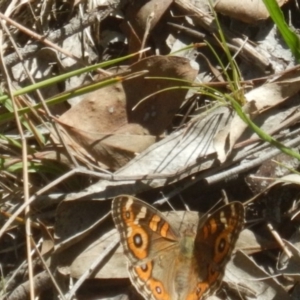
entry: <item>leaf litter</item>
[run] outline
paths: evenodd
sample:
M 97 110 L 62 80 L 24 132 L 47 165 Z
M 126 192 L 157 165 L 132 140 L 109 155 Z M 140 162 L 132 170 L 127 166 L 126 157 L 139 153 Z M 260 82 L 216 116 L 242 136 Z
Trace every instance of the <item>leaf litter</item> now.
M 60 294 L 70 300 L 75 293 L 78 299 L 87 299 L 88 284 L 93 277 L 101 287 L 93 296 L 102 298 L 111 293 L 100 280 L 110 280 L 114 286 L 121 286 L 123 281 L 114 281 L 128 278 L 125 261 L 121 248 L 117 246 L 118 236 L 112 226 L 109 214 L 111 198 L 120 194 L 139 194 L 147 201 L 157 200 L 163 210 L 171 210 L 166 206 L 172 195 L 172 205 L 178 210 L 188 206 L 197 211 L 205 211 L 220 199 L 221 189 L 225 189 L 232 199 L 244 202 L 247 210 L 245 227 L 237 243 L 235 253 L 228 265 L 217 299 L 274 299 L 297 299 L 297 285 L 299 278 L 299 242 L 297 237 L 299 208 L 299 180 L 296 174 L 287 175 L 299 167 L 295 159 L 290 160 L 261 139 L 248 128 L 227 102 L 214 100 L 212 95 L 232 92 L 219 62 L 204 45 L 205 41 L 213 41 L 219 55 L 225 60 L 219 40 L 213 40 L 219 30 L 207 1 L 151 1 L 145 4 L 134 1 L 112 5 L 102 1 L 100 12 L 107 9 L 114 14 L 101 14 L 97 22 L 101 23 L 100 32 L 116 32 L 118 38 L 110 40 L 98 55 L 89 42 L 98 43 L 95 33 L 96 23 L 63 42 L 62 47 L 69 50 L 76 49 L 76 57 L 83 56 L 82 62 L 60 53 L 57 60 L 45 47 L 32 58 L 25 52 L 32 53 L 28 44 L 24 44 L 25 62 L 33 67 L 34 79 L 39 81 L 60 73 L 62 68 L 78 68 L 84 61 L 95 64 L 95 59 L 106 60 L 123 51 L 131 53 L 146 47 L 150 48 L 122 66 L 98 71 L 99 75 L 92 74 L 75 77 L 63 86 L 54 82 L 44 95 L 46 99 L 66 89 L 72 89 L 87 82 L 112 76 L 119 82 L 79 97 L 69 108 L 60 103 L 50 109 L 60 117 L 53 119 L 58 127 L 52 129 L 47 147 L 34 149 L 33 134 L 29 133 L 28 145 L 35 155 L 28 156 L 28 161 L 46 167 L 46 162 L 59 165 L 61 155 L 65 166 L 79 176 L 72 186 L 72 178 L 59 181 L 61 172 L 52 176 L 35 169 L 31 181 L 31 208 L 36 210 L 30 217 L 42 227 L 41 234 L 34 232 L 34 238 L 41 237 L 42 251 L 52 271 L 57 271 L 65 279 L 69 277 L 78 280 L 70 290 L 63 290 L 63 278 L 55 278 L 61 289 L 60 293 L 46 285 L 35 290 L 42 300 L 50 289 L 52 297 Z M 262 129 L 284 144 L 298 151 L 299 97 L 299 68 L 285 51 L 280 51 L 282 41 L 273 35 L 266 35 L 262 41 L 245 26 L 244 21 L 249 22 L 261 34 L 269 25 L 268 15 L 259 2 L 251 1 L 252 7 L 237 5 L 237 1 L 215 1 L 214 5 L 229 48 L 234 56 L 243 80 L 247 83 L 242 87 L 244 100 L 242 111 Z M 7 283 L 0 295 L 1 299 L 14 299 L 23 286 L 26 293 L 16 299 L 29 298 L 28 278 L 12 282 L 5 258 L 12 259 L 9 236 L 14 233 L 21 244 L 22 238 L 4 218 L 0 244 L 4 254 L 0 261 Z M 4 204 L 0 211 L 12 214 L 22 207 L 20 201 L 13 196 L 13 181 L 3 173 Z M 53 26 L 48 20 L 58 19 L 59 15 L 34 5 L 32 10 L 45 17 L 40 27 L 32 24 L 35 31 Z M 88 15 L 87 1 L 79 1 L 64 11 L 75 19 L 84 11 Z M 13 70 L 15 87 L 29 84 L 20 63 L 15 63 Z M 196 226 L 199 219 L 198 213 L 176 212 L 175 219 Z M 14 150 L 15 155 L 4 160 L 3 170 L 7 172 L 22 156 Z M 20 11 L 1 4 L 9 16 L 23 23 Z M 195 44 L 190 50 L 168 55 L 175 44 L 188 46 L 191 42 Z M 22 139 L 11 124 L 4 132 L 12 139 Z M 18 273 L 17 266 L 28 263 L 20 252 L 19 259 L 13 259 L 14 271 Z M 38 267 L 33 270 L 36 274 L 47 267 L 36 258 Z M 4 63 L 10 64 L 10 53 L 4 47 Z M 34 105 L 38 99 L 33 95 L 25 95 Z M 280 236 L 278 240 L 270 234 L 270 227 Z M 291 3 L 281 8 L 290 11 L 293 7 Z M 205 87 L 213 87 L 218 90 L 208 93 Z M 31 118 L 31 125 L 38 125 L 38 119 Z M 138 299 L 129 294 L 125 291 L 127 299 Z M 269 51 L 271 42 L 277 51 Z M 231 30 L 230 22 L 235 25 L 236 31 Z M 169 22 L 178 26 L 165 27 Z M 58 26 L 65 27 L 68 23 L 62 22 Z M 39 111 L 44 118 L 48 117 L 46 113 Z M 25 1 L 19 5 L 27 9 Z M 286 172 L 279 171 L 279 163 Z M 87 179 L 84 185 L 80 175 Z M 269 46 L 262 48 L 267 40 Z M 32 283 L 39 284 L 36 277 Z M 277 1 L 281 5 L 288 1 Z M 115 297 L 119 292 L 114 288 Z M 83 48 L 78 47 L 80 41 Z

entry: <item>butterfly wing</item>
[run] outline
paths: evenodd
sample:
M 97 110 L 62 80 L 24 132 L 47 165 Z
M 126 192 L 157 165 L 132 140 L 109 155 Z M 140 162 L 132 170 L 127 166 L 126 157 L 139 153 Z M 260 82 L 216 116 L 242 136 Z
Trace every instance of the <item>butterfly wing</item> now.
M 195 240 L 195 246 L 194 251 L 198 269 L 199 279 L 195 292 L 195 299 L 204 299 L 218 288 L 223 277 L 226 263 L 229 261 L 236 242 L 243 226 L 244 218 L 244 208 L 242 204 L 238 202 L 233 202 L 220 208 L 203 221 L 199 223 L 197 233 Z
M 146 261 L 156 256 L 158 256 L 160 251 L 165 251 L 171 248 L 178 243 L 180 236 L 178 232 L 174 230 L 164 216 L 157 210 L 155 208 L 140 200 L 131 196 L 123 195 L 115 198 L 112 203 L 112 213 L 114 222 L 120 234 L 121 243 L 124 249 L 124 253 L 133 264 L 141 263 L 141 261 Z
M 140 293 L 147 299 L 152 300 L 167 299 L 171 300 L 170 295 L 173 293 L 172 288 L 168 283 L 172 282 L 172 278 L 167 279 L 166 277 L 171 276 L 174 265 L 174 260 L 170 256 L 170 251 L 174 252 L 178 251 L 180 235 L 169 223 L 165 217 L 155 208 L 140 200 L 131 196 L 123 195 L 115 198 L 112 203 L 112 214 L 114 222 L 120 234 L 120 239 L 125 254 L 129 260 L 128 270 L 132 282 Z
M 242 203 L 234 202 L 221 208 L 199 223 L 194 243 L 194 251 L 191 257 L 187 256 L 183 249 L 187 249 L 185 241 L 189 241 L 189 238 L 181 238 L 179 233 L 173 228 L 162 214 L 153 207 L 142 201 L 133 197 L 124 195 L 114 198 L 112 205 L 112 213 L 115 224 L 120 234 L 120 238 L 125 254 L 130 262 L 128 267 L 131 280 L 141 295 L 148 300 L 202 300 L 218 288 L 223 276 L 225 266 L 230 257 L 239 234 L 243 226 L 244 210 Z

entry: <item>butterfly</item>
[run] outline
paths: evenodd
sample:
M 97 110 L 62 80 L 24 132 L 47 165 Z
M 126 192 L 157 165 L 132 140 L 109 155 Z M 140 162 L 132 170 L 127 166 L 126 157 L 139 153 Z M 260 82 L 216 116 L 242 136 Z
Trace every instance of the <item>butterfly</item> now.
M 195 233 L 186 232 L 182 233 L 172 225 L 162 213 L 152 206 L 138 199 L 128 195 L 121 195 L 112 200 L 112 214 L 115 225 L 119 233 L 125 256 L 128 258 L 128 270 L 131 281 L 141 295 L 147 300 L 198 300 L 207 298 L 218 288 L 222 280 L 226 264 L 230 258 L 236 242 L 244 224 L 244 206 L 238 202 L 233 202 L 218 209 L 210 215 L 200 220 Z

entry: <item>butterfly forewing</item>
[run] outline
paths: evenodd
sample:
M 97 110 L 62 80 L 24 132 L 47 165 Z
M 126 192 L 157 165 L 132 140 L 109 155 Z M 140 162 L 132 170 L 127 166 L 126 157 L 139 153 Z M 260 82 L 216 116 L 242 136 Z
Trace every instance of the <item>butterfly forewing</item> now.
M 120 238 L 125 254 L 132 263 L 139 263 L 145 260 L 149 260 L 158 255 L 160 251 L 169 249 L 175 243 L 177 243 L 180 236 L 178 232 L 174 230 L 164 216 L 157 210 L 155 208 L 140 200 L 131 196 L 124 195 L 115 198 L 112 203 L 112 213 L 114 222 L 120 234 Z

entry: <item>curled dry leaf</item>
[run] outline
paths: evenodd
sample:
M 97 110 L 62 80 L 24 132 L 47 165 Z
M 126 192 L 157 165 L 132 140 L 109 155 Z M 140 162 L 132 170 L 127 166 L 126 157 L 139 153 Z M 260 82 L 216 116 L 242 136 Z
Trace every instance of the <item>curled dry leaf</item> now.
M 114 85 L 103 88 L 87 95 L 85 99 L 61 116 L 59 120 L 73 140 L 97 160 L 111 169 L 118 169 L 129 161 L 138 153 L 149 147 L 156 140 L 156 136 L 161 134 L 169 124 L 185 98 L 188 89 L 171 90 L 159 93 L 160 90 L 175 87 L 180 84 L 172 79 L 176 79 L 193 82 L 198 72 L 197 68 L 191 66 L 191 62 L 184 58 L 172 56 L 167 57 L 161 56 L 156 56 L 141 60 L 130 67 L 133 74 L 142 71 L 147 71 L 146 75 L 136 77 Z M 168 77 L 171 79 L 149 79 L 150 77 Z M 150 97 L 138 104 L 143 98 Z M 137 105 L 136 109 L 131 109 Z
M 142 39 L 144 34 L 147 29 L 147 23 L 150 22 L 149 29 L 152 30 L 161 18 L 171 4 L 173 0 L 152 0 L 148 1 L 131 1 L 128 5 L 128 7 L 125 13 L 128 21 L 130 23 L 136 34 L 138 34 L 139 38 Z
M 219 0 L 215 3 L 214 7 L 216 11 L 247 23 L 254 23 L 261 20 L 267 19 L 270 16 L 262 0 L 242 0 L 244 1 L 236 0 Z M 289 0 L 277 0 L 279 6 L 281 6 Z
M 211 169 L 217 170 L 222 168 L 218 160 L 217 155 L 221 150 L 218 148 L 225 148 L 228 144 L 226 138 L 222 144 L 221 142 L 216 146 L 214 139 L 215 135 L 232 121 L 233 114 L 229 107 L 222 106 L 214 109 L 202 117 L 202 119 L 193 120 L 184 128 L 174 132 L 162 140 L 152 145 L 111 176 L 105 176 L 98 182 L 76 195 L 76 198 L 85 197 L 91 197 L 99 199 L 105 199 L 109 197 L 114 197 L 121 193 L 130 194 L 136 194 L 149 189 L 158 187 L 173 183 L 186 177 L 201 171 L 198 178 L 207 178 L 212 173 Z M 277 125 L 286 123 L 294 114 L 296 104 L 293 100 L 286 103 L 289 107 L 284 110 L 278 107 L 272 109 L 257 117 L 256 121 L 266 133 L 272 130 L 278 130 Z M 233 155 L 225 161 L 229 165 L 237 162 L 251 154 L 261 164 L 260 157 L 265 155 L 271 151 L 268 148 L 262 153 L 255 150 L 258 146 L 257 137 L 251 130 L 247 130 L 242 137 L 240 145 L 246 143 L 245 147 L 233 148 Z M 251 165 L 246 161 L 242 161 L 241 168 L 246 167 L 247 169 Z M 74 199 L 74 195 L 69 195 L 66 199 Z M 234 162 L 231 160 L 234 156 Z

